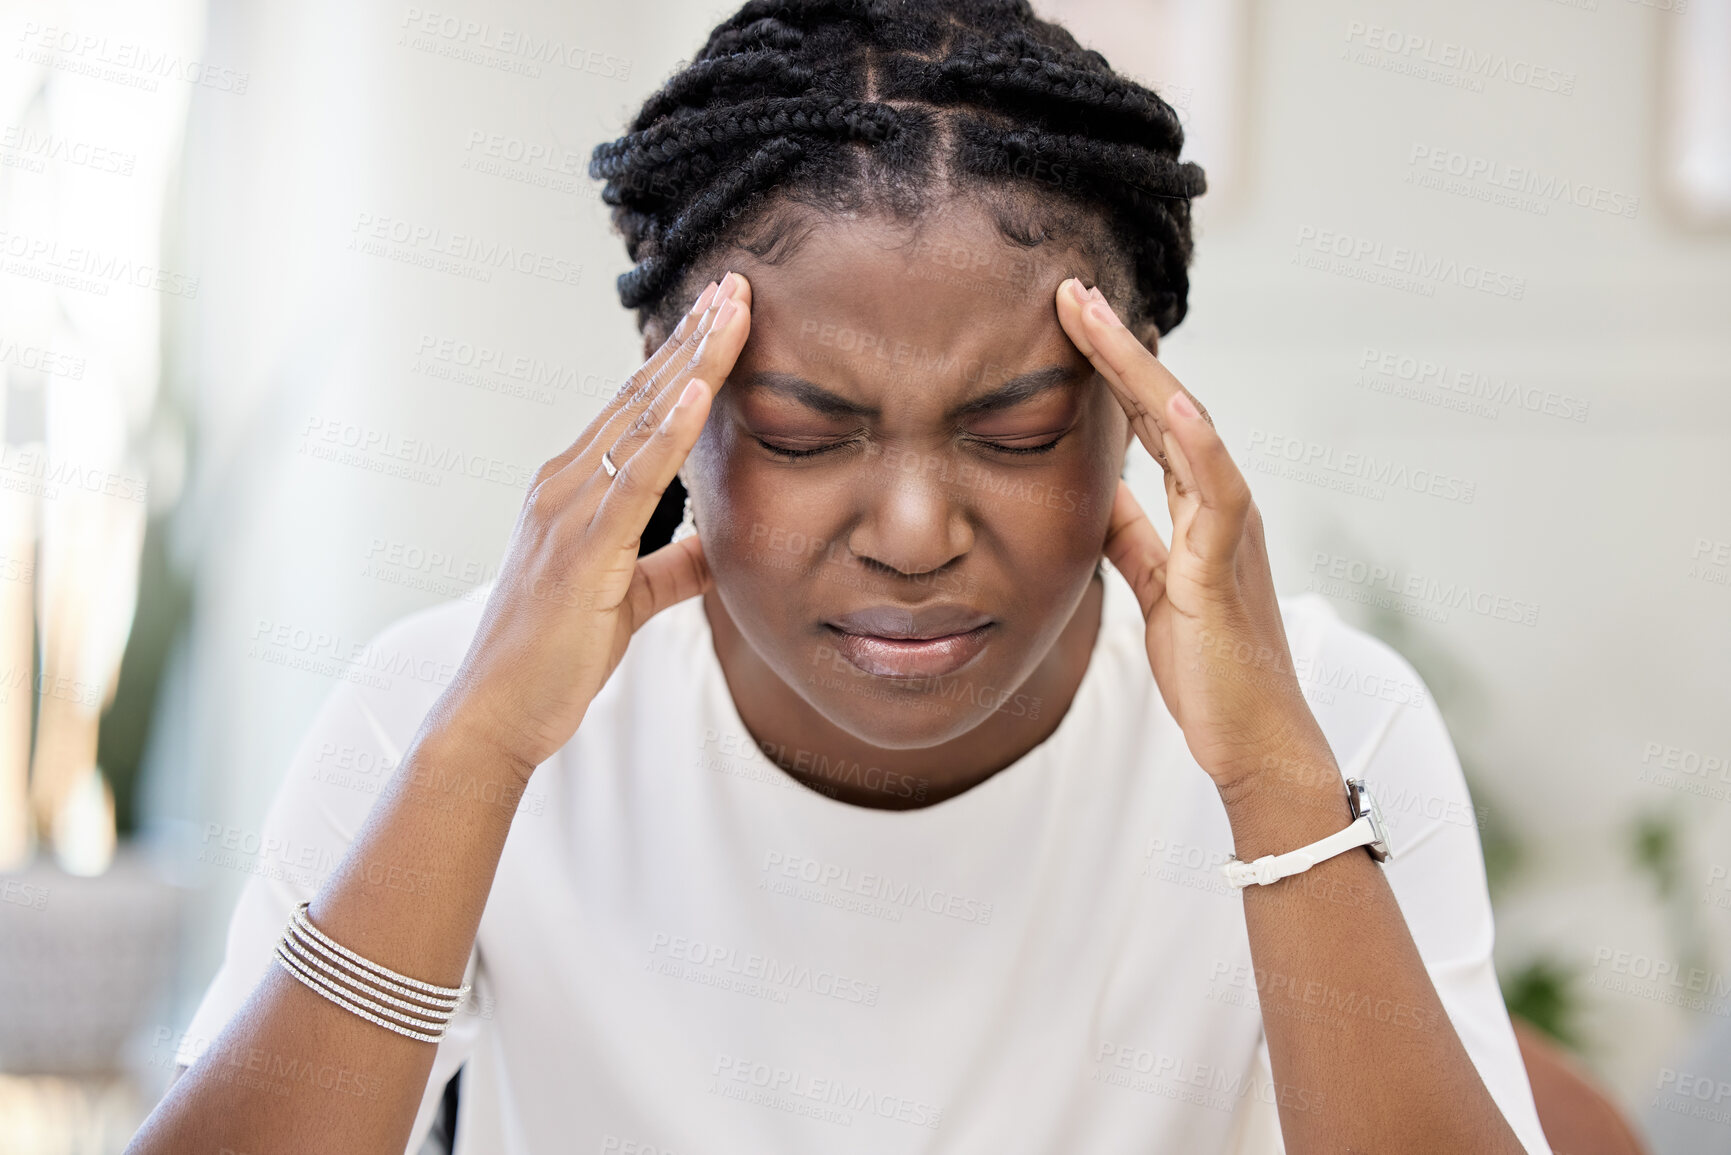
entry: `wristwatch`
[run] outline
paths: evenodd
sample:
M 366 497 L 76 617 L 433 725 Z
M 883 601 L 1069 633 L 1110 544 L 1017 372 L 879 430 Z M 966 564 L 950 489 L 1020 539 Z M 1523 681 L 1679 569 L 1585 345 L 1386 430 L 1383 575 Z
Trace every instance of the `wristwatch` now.
M 1267 855 L 1248 863 L 1233 857 L 1222 866 L 1222 872 L 1233 887 L 1242 888 L 1252 884 L 1267 884 L 1307 870 L 1319 862 L 1363 845 L 1376 862 L 1385 862 L 1393 858 L 1381 814 L 1363 779 L 1351 778 L 1346 781 L 1349 807 L 1353 820 L 1350 825 L 1337 833 L 1294 851 L 1279 855 Z

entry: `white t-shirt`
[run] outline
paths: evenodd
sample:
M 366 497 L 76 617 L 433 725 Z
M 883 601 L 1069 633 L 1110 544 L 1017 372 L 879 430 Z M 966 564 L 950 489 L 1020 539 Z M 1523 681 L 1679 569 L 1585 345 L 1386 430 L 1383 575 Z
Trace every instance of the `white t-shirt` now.
M 440 1045 L 409 1149 L 421 1145 L 447 1080 L 464 1065 L 458 1155 L 578 1152 L 702 1155 L 1066 1152 L 1279 1152 L 1279 1130 L 1240 896 L 1217 872 L 1233 845 L 1218 793 L 1192 758 L 1152 679 L 1133 593 L 1108 563 L 1102 623 L 1080 688 L 1053 735 L 1014 764 L 955 798 L 906 812 L 854 807 L 796 783 L 746 733 L 722 675 L 700 600 L 677 604 L 642 628 L 570 743 L 535 773 L 513 823 L 469 965 L 475 993 Z M 1473 808 L 1442 719 L 1412 668 L 1388 647 L 1342 623 L 1324 601 L 1310 595 L 1282 603 L 1305 692 L 1346 774 L 1368 776 L 1391 829 L 1388 878 L 1448 1014 L 1483 1079 L 1529 1152 L 1549 1154 L 1491 964 L 1493 925 Z M 179 1061 L 190 1064 L 261 980 L 292 907 L 311 896 L 342 855 L 441 687 L 429 678 L 341 681 L 301 745 L 261 832 L 273 860 L 255 862 L 230 928 L 226 958 L 189 1027 Z M 371 669 L 453 668 L 464 654 L 482 607 L 466 600 L 410 615 L 379 635 Z M 1268 984 L 1259 997 L 1267 1014 L 1412 1016 L 1413 1010 L 1346 992 Z M 1298 1109 L 1352 1110 L 1289 1088 Z M 870 776 L 879 769 L 830 761 L 828 774 Z M 1000 709 L 1039 709 L 1039 702 L 1011 697 Z

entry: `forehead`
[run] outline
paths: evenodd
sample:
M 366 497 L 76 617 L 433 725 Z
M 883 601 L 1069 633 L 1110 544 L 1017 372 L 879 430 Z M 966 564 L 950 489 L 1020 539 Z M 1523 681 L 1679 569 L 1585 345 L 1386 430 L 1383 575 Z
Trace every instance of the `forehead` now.
M 967 200 L 953 200 L 909 225 L 883 217 L 810 215 L 793 225 L 786 250 L 762 260 L 738 251 L 736 265 L 752 282 L 752 333 L 740 361 L 748 369 L 790 372 L 858 395 L 918 381 L 921 394 L 943 402 L 986 389 L 1030 369 L 1082 359 L 1057 322 L 1054 296 L 1057 285 L 1072 274 L 1093 282 L 1093 262 L 1074 246 L 1050 240 L 1030 248 L 1005 238 L 989 208 Z

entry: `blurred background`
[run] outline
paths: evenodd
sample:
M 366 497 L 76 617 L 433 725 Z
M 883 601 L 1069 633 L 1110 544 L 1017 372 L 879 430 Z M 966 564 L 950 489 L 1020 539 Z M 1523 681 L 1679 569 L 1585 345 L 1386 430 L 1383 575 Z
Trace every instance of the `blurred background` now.
M 334 680 L 416 676 L 365 642 L 387 622 L 490 581 L 533 468 L 567 443 L 642 358 L 612 281 L 628 264 L 585 165 L 732 6 L 685 0 L 609 5 L 510 0 L 375 4 L 241 0 L 0 1 L 0 1153 L 118 1151 L 164 1089 L 186 1023 L 219 961 L 228 914 L 248 874 L 321 869 L 256 833 L 291 752 Z M 1035 5 L 1178 108 L 1211 189 L 1198 203 L 1192 310 L 1161 356 L 1209 406 L 1258 492 L 1283 593 L 1317 592 L 1411 659 L 1443 709 L 1472 785 L 1498 915 L 1498 967 L 1512 1012 L 1606 1094 L 1658 1155 L 1731 1150 L 1731 0 L 1046 0 Z M 1411 694 L 1332 670 L 1309 670 L 1307 694 Z M 1158 469 L 1139 456 L 1131 479 L 1157 508 Z M 376 791 L 382 768 L 355 766 L 355 788 Z

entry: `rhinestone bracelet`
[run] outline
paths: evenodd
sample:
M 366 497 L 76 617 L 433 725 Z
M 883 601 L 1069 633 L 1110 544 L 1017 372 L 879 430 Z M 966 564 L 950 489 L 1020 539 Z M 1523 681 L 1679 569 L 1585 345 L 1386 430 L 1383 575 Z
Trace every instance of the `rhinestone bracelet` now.
M 422 982 L 377 964 L 336 943 L 312 924 L 307 916 L 310 901 L 298 905 L 278 944 L 275 957 L 283 969 L 314 992 L 362 1018 L 407 1037 L 434 1044 L 441 1040 L 450 1019 L 471 989 L 470 983 L 454 988 Z

